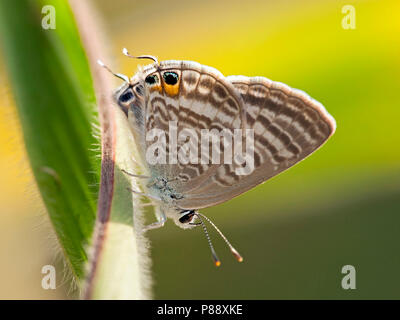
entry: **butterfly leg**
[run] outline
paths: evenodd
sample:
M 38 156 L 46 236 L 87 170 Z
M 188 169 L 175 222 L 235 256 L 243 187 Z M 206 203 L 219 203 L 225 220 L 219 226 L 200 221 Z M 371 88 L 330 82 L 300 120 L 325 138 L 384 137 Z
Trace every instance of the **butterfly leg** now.
M 148 179 L 151 177 L 144 175 L 138 175 L 130 173 L 123 169 L 121 171 L 126 174 L 132 177 L 139 178 Z
M 130 188 L 127 188 L 127 190 L 131 191 L 131 192 L 141 196 L 149 197 L 147 198 L 153 199 L 157 201 L 161 201 L 161 199 L 155 196 L 148 194 L 142 192 L 136 191 Z
M 140 208 L 141 207 L 155 206 L 155 204 L 151 202 L 147 203 L 140 204 Z
M 144 232 L 151 229 L 156 229 L 164 226 L 165 223 L 167 219 L 166 216 L 163 211 L 162 211 L 158 208 L 156 208 L 156 212 L 157 220 L 159 221 L 150 224 L 144 227 L 143 227 L 142 231 Z

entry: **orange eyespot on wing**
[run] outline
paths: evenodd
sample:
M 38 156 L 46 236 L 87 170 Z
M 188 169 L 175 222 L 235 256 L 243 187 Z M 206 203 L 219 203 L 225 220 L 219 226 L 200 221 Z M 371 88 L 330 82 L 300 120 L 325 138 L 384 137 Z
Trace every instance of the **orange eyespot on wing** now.
M 152 85 L 150 88 L 150 92 L 158 91 L 161 95 L 163 90 L 163 89 L 161 85 Z
M 164 84 L 164 90 L 166 94 L 172 97 L 176 96 L 177 94 L 178 96 L 179 90 L 179 85 L 170 85 Z
M 157 91 L 161 94 L 163 90 L 162 87 L 158 74 L 153 73 L 153 74 L 148 75 L 145 79 L 145 82 L 146 84 L 149 88 L 150 92 Z
M 165 71 L 162 75 L 162 80 L 164 91 L 167 95 L 173 97 L 179 94 L 180 78 L 180 71 L 176 70 L 178 71 Z

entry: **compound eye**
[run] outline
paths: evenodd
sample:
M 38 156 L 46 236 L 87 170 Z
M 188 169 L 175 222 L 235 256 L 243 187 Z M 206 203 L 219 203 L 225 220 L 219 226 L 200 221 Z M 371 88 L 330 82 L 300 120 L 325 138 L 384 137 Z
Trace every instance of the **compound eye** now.
M 133 100 L 134 95 L 131 89 L 130 88 L 128 89 L 119 97 L 119 101 L 123 103 L 125 103 L 131 100 L 132 98 Z
M 145 78 L 145 82 L 149 85 L 153 85 L 157 83 L 158 83 L 158 79 L 157 75 L 150 75 Z
M 178 82 L 179 78 L 178 74 L 174 72 L 164 72 L 163 77 L 164 80 L 166 84 L 170 85 L 174 85 Z

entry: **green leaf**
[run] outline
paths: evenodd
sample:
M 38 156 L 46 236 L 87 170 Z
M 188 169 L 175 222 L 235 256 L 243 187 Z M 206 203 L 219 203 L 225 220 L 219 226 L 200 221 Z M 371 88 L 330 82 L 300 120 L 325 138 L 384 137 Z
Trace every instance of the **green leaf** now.
M 20 120 L 27 152 L 37 184 L 64 253 L 74 275 L 79 279 L 84 276 L 84 264 L 88 258 L 84 248 L 90 241 L 95 219 L 99 177 L 99 160 L 93 150 L 98 143 L 92 132 L 92 125 L 96 122 L 95 97 L 89 68 L 72 14 L 67 2 L 62 0 L 42 1 L 20 0 L 16 1 L 0 0 L 0 24 L 1 44 L 8 69 Z M 41 12 L 44 5 L 53 5 L 56 13 L 56 29 L 42 29 L 42 20 L 45 15 Z

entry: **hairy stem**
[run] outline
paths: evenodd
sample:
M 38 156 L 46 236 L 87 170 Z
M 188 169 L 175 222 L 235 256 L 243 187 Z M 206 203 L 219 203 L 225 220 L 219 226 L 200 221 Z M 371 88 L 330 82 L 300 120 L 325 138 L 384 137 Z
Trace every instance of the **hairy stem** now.
M 141 214 L 139 199 L 131 194 L 127 189 L 131 187 L 137 190 L 138 186 L 126 175 L 121 171 L 136 172 L 136 166 L 132 157 L 136 152 L 135 145 L 126 120 L 123 114 L 112 102 L 113 80 L 109 73 L 97 65 L 96 61 L 100 58 L 104 61 L 112 61 L 104 58 L 106 54 L 105 41 L 100 37 L 104 34 L 95 18 L 95 12 L 87 1 L 70 0 L 71 4 L 92 72 L 100 117 L 102 154 L 101 177 L 96 224 L 91 246 L 86 278 L 84 283 L 82 298 L 87 299 L 149 299 L 151 282 L 149 269 L 150 263 L 147 240 L 139 233 L 142 227 Z

